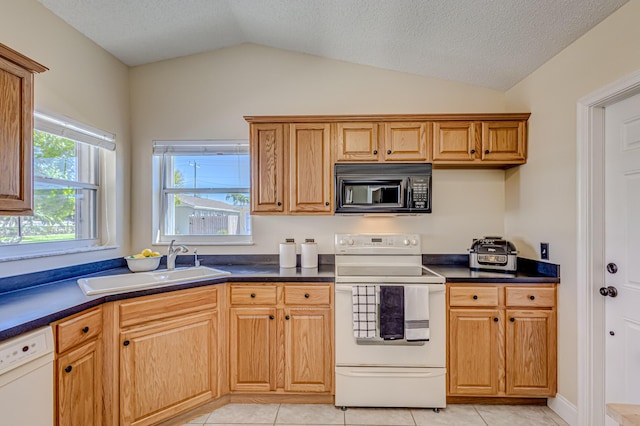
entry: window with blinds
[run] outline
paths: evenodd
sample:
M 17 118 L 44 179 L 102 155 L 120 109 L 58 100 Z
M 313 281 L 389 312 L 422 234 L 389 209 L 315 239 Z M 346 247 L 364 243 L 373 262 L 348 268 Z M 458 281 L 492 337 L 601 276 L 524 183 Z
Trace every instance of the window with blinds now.
M 34 212 L 33 216 L 0 216 L 0 253 L 11 249 L 10 255 L 15 255 L 23 245 L 29 254 L 35 251 L 54 252 L 68 248 L 98 245 L 100 241 L 101 199 L 101 187 L 100 160 L 102 152 L 115 150 L 115 135 L 63 117 L 36 112 L 34 116 L 33 154 Z

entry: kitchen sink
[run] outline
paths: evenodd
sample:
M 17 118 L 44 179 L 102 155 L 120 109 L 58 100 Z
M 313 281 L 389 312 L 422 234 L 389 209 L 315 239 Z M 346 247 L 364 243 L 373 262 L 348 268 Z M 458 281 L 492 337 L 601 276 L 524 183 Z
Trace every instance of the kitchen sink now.
M 174 284 L 197 281 L 229 275 L 229 272 L 213 268 L 200 266 L 198 267 L 180 268 L 173 270 L 160 270 L 149 272 L 143 272 L 104 276 L 78 279 L 77 282 L 84 293 L 89 296 L 94 295 L 128 292 Z

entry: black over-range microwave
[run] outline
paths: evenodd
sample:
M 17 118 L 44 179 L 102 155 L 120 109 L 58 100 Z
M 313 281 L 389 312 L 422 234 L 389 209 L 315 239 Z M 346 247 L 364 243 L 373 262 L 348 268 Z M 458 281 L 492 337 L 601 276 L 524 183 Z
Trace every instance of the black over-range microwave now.
M 354 164 L 337 163 L 334 171 L 335 181 L 335 214 L 391 213 L 398 214 L 414 214 L 431 213 L 432 163 L 399 163 L 395 164 L 379 163 Z

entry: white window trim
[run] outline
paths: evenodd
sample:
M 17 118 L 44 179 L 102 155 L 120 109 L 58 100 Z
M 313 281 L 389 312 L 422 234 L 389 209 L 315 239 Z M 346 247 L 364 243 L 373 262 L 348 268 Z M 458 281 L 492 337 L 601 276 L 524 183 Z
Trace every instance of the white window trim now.
M 152 201 L 154 206 L 152 216 L 152 230 L 154 237 L 152 244 L 161 245 L 169 244 L 173 240 L 184 244 L 207 246 L 222 246 L 253 245 L 253 229 L 251 235 L 163 235 L 161 225 L 164 220 L 165 193 L 178 192 L 185 192 L 171 189 L 163 189 L 165 177 L 163 154 L 201 155 L 208 153 L 249 153 L 248 139 L 239 140 L 153 140 L 153 170 Z M 192 189 L 188 192 L 211 193 L 207 190 Z M 238 145 L 242 145 L 242 151 L 237 150 Z

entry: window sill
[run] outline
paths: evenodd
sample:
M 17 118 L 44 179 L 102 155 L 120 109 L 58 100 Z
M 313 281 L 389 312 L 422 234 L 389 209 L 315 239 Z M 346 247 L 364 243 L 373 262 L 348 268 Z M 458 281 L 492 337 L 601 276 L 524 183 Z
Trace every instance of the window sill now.
M 205 241 L 197 242 L 193 241 L 181 240 L 176 239 L 175 244 L 179 245 L 182 244 L 190 246 L 251 246 L 256 244 L 252 241 L 240 242 L 203 242 Z M 165 247 L 169 245 L 171 241 L 163 242 L 161 241 L 152 243 L 152 246 L 156 246 Z
M 0 263 L 14 261 L 26 260 L 31 259 L 65 255 L 98 251 L 118 249 L 119 245 L 110 245 L 108 246 L 77 247 L 56 251 L 34 253 L 27 253 L 9 256 L 4 256 L 0 255 Z

